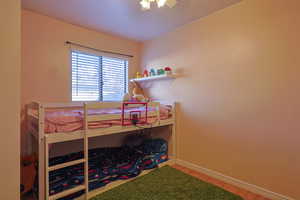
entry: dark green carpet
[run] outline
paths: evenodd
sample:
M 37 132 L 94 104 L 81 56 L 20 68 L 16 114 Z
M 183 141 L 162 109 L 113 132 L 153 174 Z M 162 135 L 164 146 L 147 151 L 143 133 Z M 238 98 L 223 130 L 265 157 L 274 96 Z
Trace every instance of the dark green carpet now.
M 168 166 L 157 169 L 150 173 L 106 192 L 95 197 L 91 200 L 242 200 L 242 198 L 224 190 L 213 185 L 206 183 L 173 168 Z

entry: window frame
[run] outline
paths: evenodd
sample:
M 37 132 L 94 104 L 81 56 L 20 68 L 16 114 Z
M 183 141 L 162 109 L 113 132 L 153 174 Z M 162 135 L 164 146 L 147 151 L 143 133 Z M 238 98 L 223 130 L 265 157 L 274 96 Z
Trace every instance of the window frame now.
M 103 98 L 103 84 L 104 86 L 103 77 L 103 72 L 102 61 L 100 65 L 99 63 L 99 67 L 101 70 L 101 87 L 99 93 L 99 100 L 95 101 L 77 100 L 73 100 L 73 89 L 72 85 L 73 81 L 72 74 L 73 74 L 72 69 L 73 69 L 72 62 L 72 53 L 74 52 L 87 55 L 90 56 L 94 56 L 98 57 L 102 59 L 104 57 L 123 60 L 127 64 L 125 68 L 125 74 L 124 72 L 125 77 L 124 94 L 128 93 L 129 91 L 129 81 L 130 83 L 129 74 L 130 58 L 123 56 L 119 56 L 114 54 L 110 54 L 92 51 L 79 49 L 75 48 L 70 48 L 69 53 L 69 61 L 70 71 L 69 75 L 70 81 L 69 80 L 70 87 L 69 88 L 70 93 L 69 97 L 71 102 L 117 102 L 122 101 L 122 99 L 114 101 L 104 101 Z

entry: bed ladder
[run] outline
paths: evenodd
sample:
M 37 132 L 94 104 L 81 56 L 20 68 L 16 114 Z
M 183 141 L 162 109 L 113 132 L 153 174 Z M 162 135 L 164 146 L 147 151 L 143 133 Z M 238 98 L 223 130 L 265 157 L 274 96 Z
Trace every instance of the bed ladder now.
M 49 164 L 49 144 L 51 144 L 48 140 L 46 135 L 45 138 L 45 167 L 45 194 L 46 200 L 55 200 L 75 193 L 80 191 L 85 190 L 85 195 L 84 199 L 87 200 L 88 198 L 88 191 L 89 193 L 88 186 L 89 186 L 88 179 L 88 138 L 85 132 L 84 134 L 83 140 L 84 144 L 84 158 L 73 161 L 67 162 L 60 164 L 55 165 L 50 167 Z M 72 188 L 53 195 L 49 195 L 49 172 L 67 167 L 68 167 L 72 166 L 83 163 L 84 163 L 84 183 L 75 187 Z

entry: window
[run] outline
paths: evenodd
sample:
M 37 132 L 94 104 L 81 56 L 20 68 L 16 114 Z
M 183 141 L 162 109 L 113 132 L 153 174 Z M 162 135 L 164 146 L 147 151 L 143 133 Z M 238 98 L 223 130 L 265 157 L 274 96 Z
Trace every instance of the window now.
M 123 99 L 123 95 L 128 92 L 128 60 L 122 59 L 103 56 L 99 56 L 81 52 L 77 51 L 72 51 L 71 55 L 72 59 L 72 101 L 120 101 Z

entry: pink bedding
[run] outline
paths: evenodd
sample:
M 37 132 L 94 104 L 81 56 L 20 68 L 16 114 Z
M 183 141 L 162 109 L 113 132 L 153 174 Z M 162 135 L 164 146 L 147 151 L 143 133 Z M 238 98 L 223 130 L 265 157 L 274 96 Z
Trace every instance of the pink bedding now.
M 50 134 L 48 133 L 65 132 L 70 132 L 83 129 L 83 109 L 78 108 L 76 109 L 47 109 L 45 112 L 45 133 Z M 105 128 L 117 125 L 122 125 L 121 118 L 120 116 L 118 119 L 108 120 L 93 122 L 88 124 L 89 128 L 95 129 L 96 128 Z M 93 110 L 88 113 L 90 115 L 120 114 L 121 117 L 122 109 L 96 109 L 98 110 Z M 162 105 L 160 108 L 160 119 L 167 119 L 171 117 L 171 106 L 166 106 Z M 142 107 L 138 108 L 128 108 L 124 111 L 127 113 L 134 110 L 134 111 L 139 110 L 143 112 L 145 111 L 145 108 Z M 149 124 L 153 123 L 158 119 L 155 117 L 148 117 L 147 120 Z M 125 122 L 126 125 L 131 125 L 131 121 L 128 119 L 126 119 Z M 153 111 L 154 108 L 148 108 L 148 111 Z

